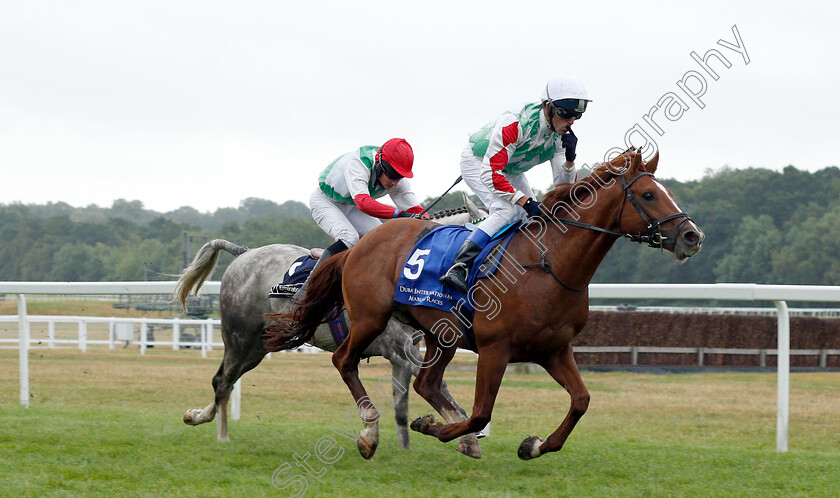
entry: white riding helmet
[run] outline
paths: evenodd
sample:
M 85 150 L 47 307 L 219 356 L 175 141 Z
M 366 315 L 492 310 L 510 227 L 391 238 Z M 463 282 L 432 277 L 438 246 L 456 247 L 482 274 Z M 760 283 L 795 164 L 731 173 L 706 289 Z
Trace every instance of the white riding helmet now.
M 577 77 L 567 74 L 563 74 L 551 77 L 541 92 L 541 102 L 569 99 L 577 99 L 589 102 L 592 101 L 588 97 L 588 93 L 584 85 Z
M 551 102 L 549 119 L 556 113 L 563 119 L 577 119 L 581 118 L 586 109 L 589 100 L 587 91 L 582 82 L 572 75 L 562 74 L 551 78 L 548 82 L 543 90 L 541 97 L 542 103 Z

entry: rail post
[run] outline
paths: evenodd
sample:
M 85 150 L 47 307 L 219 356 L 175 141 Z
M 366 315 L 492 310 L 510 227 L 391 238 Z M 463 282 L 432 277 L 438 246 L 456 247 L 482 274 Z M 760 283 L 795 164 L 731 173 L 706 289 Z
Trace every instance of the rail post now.
M 78 327 L 78 336 L 79 348 L 81 352 L 86 352 L 87 348 L 87 322 L 84 320 L 79 320 Z
M 48 323 L 48 347 L 51 349 L 55 348 L 55 322 L 51 320 Z
M 20 385 L 20 399 L 21 405 L 25 408 L 29 408 L 29 374 L 28 355 L 30 338 L 26 299 L 24 294 L 18 294 L 18 318 L 19 340 Z
M 774 301 L 778 314 L 777 320 L 778 336 L 778 343 L 777 368 L 778 372 L 777 391 L 777 431 L 776 444 L 778 452 L 786 452 L 788 448 L 789 399 L 790 367 L 790 333 L 788 308 L 785 301 Z
M 172 335 L 172 348 L 175 352 L 179 350 L 180 336 L 180 323 L 176 321 L 173 322 Z
M 236 381 L 230 397 L 231 416 L 231 420 L 236 421 L 240 420 L 241 408 L 241 378 Z

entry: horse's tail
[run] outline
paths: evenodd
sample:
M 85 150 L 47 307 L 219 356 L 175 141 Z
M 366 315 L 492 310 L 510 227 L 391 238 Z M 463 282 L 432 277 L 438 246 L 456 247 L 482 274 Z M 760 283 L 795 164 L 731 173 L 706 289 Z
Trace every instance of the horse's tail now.
M 331 257 L 317 268 L 310 277 L 304 299 L 291 313 L 279 314 L 266 314 L 269 323 L 263 336 L 265 351 L 272 352 L 296 348 L 313 338 L 316 330 L 330 311 L 343 304 L 342 283 L 343 269 L 350 250 L 335 255 Z
M 249 250 L 247 247 L 241 246 L 222 239 L 215 239 L 203 245 L 190 265 L 182 272 L 174 290 L 174 294 L 186 313 L 186 300 L 191 291 L 195 290 L 195 295 L 197 295 L 199 289 L 215 268 L 218 261 L 220 251 L 223 250 L 231 254 L 236 257 Z

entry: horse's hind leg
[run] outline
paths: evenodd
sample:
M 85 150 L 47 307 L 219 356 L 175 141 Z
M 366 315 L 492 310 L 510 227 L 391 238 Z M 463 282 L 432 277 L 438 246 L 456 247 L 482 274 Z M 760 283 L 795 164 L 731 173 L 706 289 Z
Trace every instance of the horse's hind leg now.
M 194 426 L 209 422 L 215 419 L 217 408 L 216 404 L 215 400 L 202 409 L 195 408 L 187 410 L 183 417 L 184 424 L 193 425 Z M 223 361 L 214 377 L 214 391 L 215 389 L 215 379 L 221 375 L 224 369 L 225 362 Z
M 212 382 L 215 394 L 213 402 L 203 409 L 191 409 L 186 412 L 183 418 L 184 422 L 189 425 L 198 425 L 212 421 L 218 413 L 219 419 L 217 423 L 217 440 L 222 441 L 229 441 L 227 422 L 227 403 L 231 392 L 235 383 L 243 374 L 257 366 L 263 360 L 264 352 L 259 348 L 250 343 L 251 349 L 244 349 L 236 346 L 233 341 L 226 341 L 226 347 L 223 360 L 217 372 L 214 376 Z
M 243 359 L 241 355 L 236 357 L 230 362 L 227 361 L 227 349 L 225 361 L 222 365 L 226 367 L 216 375 L 213 380 L 213 384 L 215 392 L 215 402 L 219 415 L 219 419 L 217 425 L 217 441 L 229 441 L 228 430 L 228 417 L 227 404 L 231 393 L 236 382 L 246 373 L 258 365 L 265 356 L 265 352 L 258 348 L 250 350 Z
M 351 327 L 349 336 L 333 353 L 332 360 L 355 400 L 357 412 L 362 420 L 364 427 L 357 440 L 357 446 L 361 455 L 367 460 L 374 455 L 379 442 L 379 429 L 378 424 L 379 414 L 361 382 L 358 376 L 358 367 L 362 353 L 385 327 L 388 319 L 388 315 L 375 317 L 370 314 L 361 314 L 360 318 L 351 315 Z
M 578 421 L 586 413 L 590 399 L 590 395 L 583 382 L 574 358 L 571 346 L 567 345 L 557 354 L 540 363 L 555 380 L 568 391 L 571 398 L 571 403 L 569 411 L 560 426 L 544 441 L 540 437 L 532 436 L 524 440 L 519 447 L 518 454 L 519 458 L 526 460 L 538 457 L 546 453 L 560 450 Z

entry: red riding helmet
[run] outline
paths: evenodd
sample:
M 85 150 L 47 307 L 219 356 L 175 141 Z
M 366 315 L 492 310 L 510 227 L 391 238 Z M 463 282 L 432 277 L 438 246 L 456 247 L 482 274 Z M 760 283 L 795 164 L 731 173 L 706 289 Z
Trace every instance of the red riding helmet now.
M 383 161 L 389 164 L 401 177 L 409 178 L 413 177 L 412 169 L 414 158 L 413 150 L 407 141 L 401 138 L 393 138 L 384 143 L 375 156 L 376 162 Z

